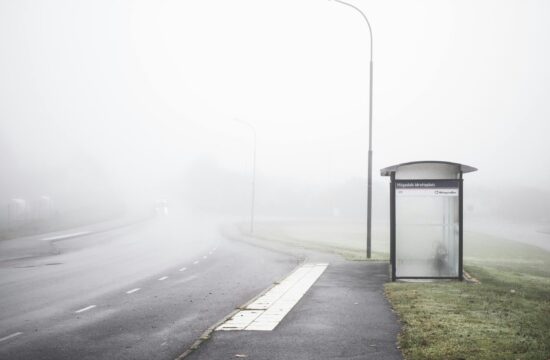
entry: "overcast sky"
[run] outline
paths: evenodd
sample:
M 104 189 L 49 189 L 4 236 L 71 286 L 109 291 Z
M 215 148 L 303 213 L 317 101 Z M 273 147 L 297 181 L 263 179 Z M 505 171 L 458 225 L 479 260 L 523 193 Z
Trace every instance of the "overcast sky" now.
M 90 158 L 112 176 L 145 180 L 178 175 L 183 165 L 200 156 L 211 156 L 226 168 L 245 173 L 250 168 L 251 131 L 233 119 L 238 118 L 256 125 L 258 136 L 258 170 L 265 176 L 284 177 L 305 183 L 336 182 L 366 174 L 368 128 L 369 40 L 367 25 L 356 11 L 335 2 L 322 0 L 234 1 L 22 1 L 0 0 L 0 139 L 4 169 L 51 168 Z M 378 169 L 401 162 L 429 159 L 455 161 L 478 167 L 480 171 L 467 177 L 469 182 L 489 186 L 494 180 L 545 189 L 550 180 L 550 1 L 441 1 L 356 1 L 352 2 L 364 10 L 372 25 L 374 36 L 374 181 L 382 181 Z

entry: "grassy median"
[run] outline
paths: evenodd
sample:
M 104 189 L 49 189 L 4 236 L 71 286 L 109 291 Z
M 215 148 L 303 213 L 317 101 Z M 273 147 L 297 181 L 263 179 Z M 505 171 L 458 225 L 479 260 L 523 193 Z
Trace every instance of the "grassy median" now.
M 462 282 L 406 283 L 391 283 L 386 285 L 386 294 L 403 322 L 403 330 L 398 341 L 406 359 L 550 359 L 550 253 L 534 247 L 479 234 L 468 234 L 466 238 L 466 271 L 479 280 L 479 284 Z

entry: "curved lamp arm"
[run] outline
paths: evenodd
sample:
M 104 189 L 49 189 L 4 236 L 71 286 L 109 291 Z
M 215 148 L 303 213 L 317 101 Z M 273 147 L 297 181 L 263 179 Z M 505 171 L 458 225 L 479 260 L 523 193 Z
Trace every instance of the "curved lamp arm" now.
M 352 8 L 358 12 L 359 12 L 366 22 L 368 26 L 369 30 L 370 38 L 370 59 L 372 63 L 373 55 L 373 40 L 372 29 L 370 23 L 368 19 L 361 9 L 354 5 L 341 0 L 328 0 L 331 1 L 335 1 L 342 4 Z

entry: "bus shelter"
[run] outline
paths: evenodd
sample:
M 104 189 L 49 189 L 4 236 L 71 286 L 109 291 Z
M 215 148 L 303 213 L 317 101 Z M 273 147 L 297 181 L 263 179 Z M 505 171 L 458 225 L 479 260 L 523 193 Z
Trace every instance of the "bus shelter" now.
M 390 176 L 390 257 L 392 273 L 392 281 L 399 279 L 463 279 L 463 174 L 478 170 L 473 167 L 457 163 L 442 161 L 419 161 L 399 164 L 382 169 L 381 176 Z

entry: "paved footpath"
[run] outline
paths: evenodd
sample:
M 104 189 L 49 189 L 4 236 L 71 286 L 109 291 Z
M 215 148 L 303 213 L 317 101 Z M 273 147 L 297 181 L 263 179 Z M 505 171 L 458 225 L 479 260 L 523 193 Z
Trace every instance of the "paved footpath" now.
M 403 359 L 395 344 L 400 327 L 397 319 L 383 293 L 383 284 L 389 280 L 388 264 L 384 262 L 350 262 L 331 256 L 330 265 L 320 277 L 273 331 L 214 331 L 212 336 L 186 358 L 194 360 L 208 360 L 244 358 L 253 359 L 287 360 L 314 359 Z

